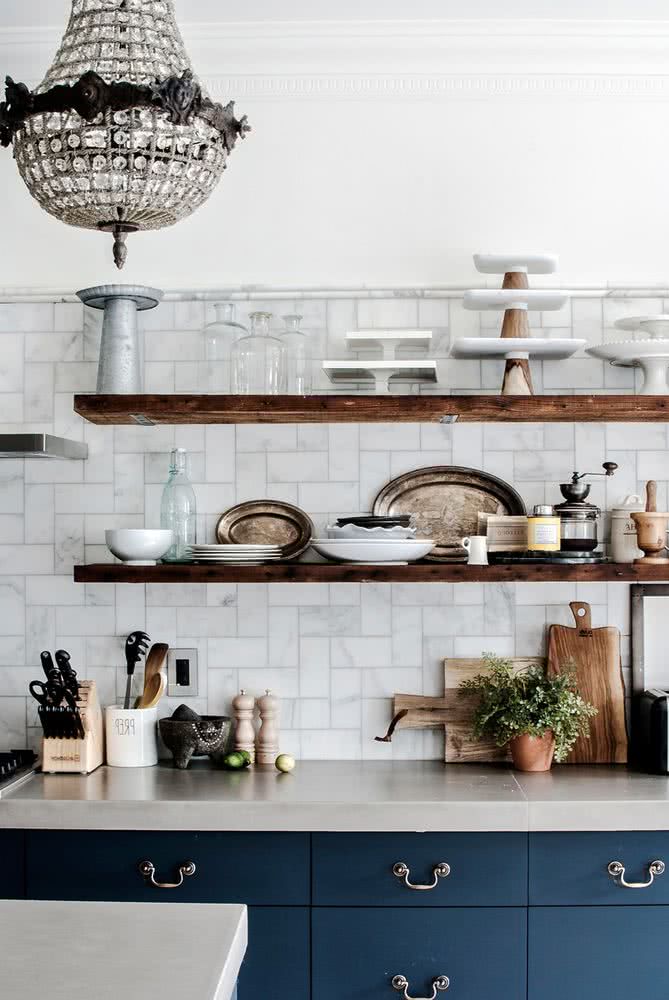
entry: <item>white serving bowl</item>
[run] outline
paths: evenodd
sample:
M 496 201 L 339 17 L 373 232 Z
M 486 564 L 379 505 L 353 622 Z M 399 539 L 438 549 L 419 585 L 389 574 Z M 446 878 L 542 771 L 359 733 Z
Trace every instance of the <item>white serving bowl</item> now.
M 365 540 L 357 538 L 353 539 L 312 539 L 312 546 L 318 553 L 328 559 L 346 562 L 357 562 L 370 564 L 391 562 L 400 563 L 407 563 L 423 558 L 435 547 L 435 541 L 427 539 Z
M 105 531 L 105 539 L 107 546 L 114 556 L 127 564 L 145 566 L 154 565 L 168 550 L 172 544 L 173 534 L 172 530 L 156 529 L 111 529 Z

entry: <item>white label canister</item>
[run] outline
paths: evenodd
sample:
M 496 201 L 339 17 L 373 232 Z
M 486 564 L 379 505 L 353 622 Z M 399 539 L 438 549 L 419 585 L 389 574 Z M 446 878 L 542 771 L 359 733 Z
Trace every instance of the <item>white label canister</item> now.
M 619 506 L 613 508 L 611 512 L 611 557 L 614 562 L 628 564 L 643 556 L 643 552 L 638 548 L 636 526 L 631 516 L 632 512 L 639 512 L 645 510 L 645 505 L 640 496 L 636 495 L 630 495 L 625 498 Z

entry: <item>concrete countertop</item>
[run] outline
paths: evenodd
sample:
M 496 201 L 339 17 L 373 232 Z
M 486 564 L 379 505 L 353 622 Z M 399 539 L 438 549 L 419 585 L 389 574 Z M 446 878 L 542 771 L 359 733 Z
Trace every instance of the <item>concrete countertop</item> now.
M 88 777 L 69 775 L 36 775 L 14 789 L 4 792 L 0 804 L 0 828 L 145 830 L 330 831 L 454 831 L 669 830 L 669 778 L 635 773 L 623 767 L 561 766 L 544 775 L 522 775 L 505 768 L 481 765 L 448 765 L 435 761 L 369 762 L 349 761 L 299 762 L 293 774 L 279 774 L 275 769 L 224 772 L 197 765 L 180 772 L 167 765 L 141 769 L 101 768 Z
M 91 1000 L 141 1000 L 158 995 L 162 1000 L 181 1000 L 185 997 L 196 997 L 200 1000 L 231 1000 L 247 944 L 247 907 L 236 904 L 215 905 L 172 903 L 158 905 L 151 903 L 19 901 L 0 901 L 0 939 L 2 943 L 2 994 L 15 1000 Z

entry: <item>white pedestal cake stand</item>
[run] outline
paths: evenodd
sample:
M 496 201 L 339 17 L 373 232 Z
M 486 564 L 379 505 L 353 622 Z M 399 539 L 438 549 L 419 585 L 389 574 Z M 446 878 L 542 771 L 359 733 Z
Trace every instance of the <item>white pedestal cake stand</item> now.
M 609 361 L 611 365 L 623 367 L 640 367 L 644 374 L 644 382 L 640 391 L 640 395 L 666 395 L 669 391 L 667 377 L 669 365 L 669 315 L 660 314 L 635 317 L 628 317 L 617 320 L 614 325 L 618 329 L 642 333 L 642 338 L 602 344 L 588 349 L 587 354 Z

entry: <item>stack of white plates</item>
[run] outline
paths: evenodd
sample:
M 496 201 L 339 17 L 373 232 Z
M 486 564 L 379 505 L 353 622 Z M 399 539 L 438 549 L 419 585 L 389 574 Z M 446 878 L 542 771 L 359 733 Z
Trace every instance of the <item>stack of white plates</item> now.
M 190 546 L 190 556 L 194 562 L 203 563 L 246 565 L 266 563 L 281 560 L 281 546 L 272 544 L 208 544 Z
M 400 539 L 388 540 L 375 538 L 367 540 L 358 538 L 340 539 L 327 538 L 329 539 L 312 539 L 312 547 L 325 558 L 341 562 L 384 563 L 396 563 L 405 564 L 425 557 L 435 547 L 435 541 L 428 539 Z

